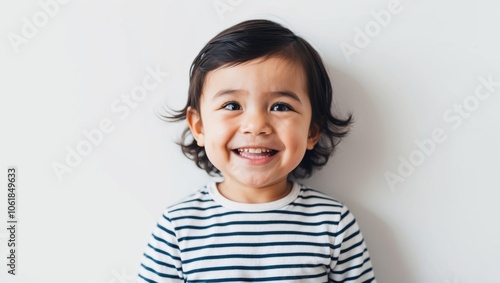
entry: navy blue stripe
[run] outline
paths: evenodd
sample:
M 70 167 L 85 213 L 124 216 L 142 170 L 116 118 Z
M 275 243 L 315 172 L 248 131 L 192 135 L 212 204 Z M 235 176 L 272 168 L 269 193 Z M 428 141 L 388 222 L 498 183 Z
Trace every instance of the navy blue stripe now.
M 345 278 L 341 281 L 337 281 L 332 279 L 332 282 L 338 283 L 342 283 L 358 279 L 367 273 L 371 272 L 373 269 L 371 268 L 369 268 L 355 276 Z M 373 277 L 368 280 L 373 280 L 374 279 Z M 366 280 L 365 282 L 367 282 Z M 367 281 L 369 282 L 371 281 Z
M 346 212 L 343 212 L 345 213 L 341 215 L 341 220 L 342 220 L 351 213 L 350 212 L 349 210 L 346 210 Z
M 355 224 L 355 220 L 353 219 L 350 223 L 346 225 L 343 229 L 337 232 L 337 234 L 340 234 L 346 232 L 344 231 L 348 229 Z
M 301 188 L 302 191 L 309 192 L 314 192 L 321 195 L 325 195 L 324 193 L 315 189 L 313 189 L 309 187 L 302 185 Z
M 200 282 L 233 282 L 237 281 L 250 282 L 256 282 L 277 281 L 286 281 L 304 279 L 308 279 L 322 277 L 326 275 L 326 271 L 322 273 L 313 275 L 291 276 L 268 277 L 260 278 L 232 278 L 212 279 L 194 280 L 188 281 L 193 283 Z
M 145 281 L 149 283 L 159 283 L 155 281 L 147 278 L 143 276 L 140 274 L 138 276 Z
M 290 205 L 295 206 L 311 208 L 312 207 L 342 207 L 342 205 L 330 204 L 325 203 L 311 204 L 294 203 L 290 203 Z
M 332 221 L 327 221 L 315 222 L 311 223 L 298 221 L 274 220 L 268 221 L 236 221 L 221 223 L 215 223 L 210 225 L 204 226 L 198 226 L 192 225 L 180 226 L 176 228 L 176 231 L 185 230 L 183 229 L 201 230 L 208 229 L 214 227 L 222 227 L 236 225 L 273 225 L 284 224 L 288 225 L 311 226 L 332 225 L 338 225 L 338 222 Z
M 181 269 L 175 267 L 175 266 L 168 263 L 167 263 L 160 261 L 157 260 L 148 255 L 149 254 L 144 253 L 144 256 L 149 259 L 156 263 L 157 264 L 165 266 L 171 268 L 179 270 Z
M 337 263 L 339 265 L 343 264 L 352 260 L 359 257 L 363 256 L 366 251 L 367 253 L 367 251 L 366 247 L 363 251 L 363 252 L 357 254 L 343 260 L 338 260 Z
M 354 237 L 360 234 L 360 230 L 358 230 L 352 234 L 348 236 L 343 239 L 343 242 L 347 242 L 348 241 Z
M 303 216 L 308 216 L 333 215 L 340 215 L 340 212 L 332 211 L 322 211 L 313 213 L 299 212 L 295 211 L 275 210 L 274 211 L 256 212 L 233 211 L 229 212 L 215 214 L 204 216 L 189 216 L 181 215 L 183 216 L 174 217 L 170 220 L 174 221 L 187 219 L 200 220 L 204 220 L 231 215 L 257 214 L 264 214 L 268 215 L 273 214 L 296 215 Z
M 214 200 L 210 198 L 211 199 L 207 199 L 195 198 L 197 199 L 193 199 L 187 200 L 185 201 L 180 203 L 174 207 L 169 208 L 171 209 L 170 210 L 175 208 L 175 207 L 180 206 L 184 204 L 195 202 L 199 203 L 214 202 Z
M 321 195 L 325 195 L 325 194 L 315 189 L 313 189 L 309 187 L 302 185 L 301 190 L 305 192 L 313 192 Z
M 317 233 L 312 232 L 290 231 L 265 231 L 263 232 L 241 232 L 219 233 L 200 236 L 194 236 L 182 237 L 178 239 L 178 242 L 181 242 L 189 240 L 196 240 L 209 238 L 214 237 L 220 237 L 241 236 L 253 236 L 276 235 L 293 235 L 316 236 L 331 236 L 336 237 L 341 233 L 321 232 L 315 232 Z
M 306 187 L 302 187 L 301 190 L 302 192 L 306 193 L 310 193 L 310 192 L 314 193 L 319 196 L 324 197 L 328 199 L 336 202 L 340 204 L 341 202 L 338 200 L 320 191 Z
M 178 276 L 174 275 L 166 274 L 157 272 L 153 269 L 144 265 L 145 264 L 141 264 L 142 267 L 147 270 L 151 272 L 156 274 L 156 275 L 164 278 L 179 279 L 181 279 Z
M 199 194 L 201 194 L 205 196 L 208 195 L 208 191 L 206 190 L 207 186 L 204 186 L 203 188 L 187 196 L 180 202 L 177 203 L 169 207 L 168 208 L 168 209 L 172 209 L 179 205 L 190 201 L 196 197 L 196 199 L 201 199 L 196 196 Z
M 204 211 L 223 207 L 220 205 L 213 205 L 215 206 L 205 207 L 185 207 L 176 209 L 169 211 L 171 213 L 179 211 L 190 210 Z
M 164 227 L 159 224 L 157 224 L 157 227 L 169 234 L 175 237 L 176 236 L 174 232 L 169 230 L 170 229 L 168 229 Z
M 279 265 L 259 266 L 220 266 L 208 268 L 202 268 L 193 270 L 185 273 L 186 275 L 190 274 L 208 272 L 216 271 L 233 270 L 253 270 L 258 271 L 262 270 L 281 269 L 286 269 L 309 268 L 315 268 L 320 267 L 325 265 L 322 264 L 283 264 Z
M 165 244 L 174 249 L 179 249 L 178 245 L 175 245 L 171 243 L 166 241 L 163 239 L 159 237 L 158 237 L 153 233 L 152 235 L 154 239 Z
M 230 243 L 222 244 L 206 245 L 195 247 L 188 248 L 181 250 L 181 254 L 182 253 L 190 252 L 205 249 L 215 249 L 219 248 L 238 247 L 256 247 L 279 246 L 307 246 L 324 247 L 328 247 L 333 249 L 336 247 L 328 243 L 301 242 L 268 242 L 266 243 Z
M 254 259 L 282 257 L 311 257 L 330 258 L 330 254 L 311 253 L 299 252 L 294 253 L 283 253 L 261 254 L 228 254 L 208 256 L 193 258 L 188 260 L 184 260 L 182 264 L 186 264 L 198 261 L 209 260 L 220 259 L 237 258 Z
M 155 251 L 157 252 L 168 256 L 172 259 L 178 261 L 180 261 L 180 257 L 178 257 L 174 256 L 167 252 L 160 249 L 154 247 L 150 244 L 148 244 L 148 248 L 149 247 Z
M 327 200 L 335 203 L 339 203 L 339 202 L 331 198 L 322 196 L 315 195 L 311 195 L 303 196 L 305 195 L 300 195 L 296 198 L 307 199 L 318 199 Z
M 362 240 L 358 242 L 359 243 L 354 244 L 351 246 L 347 248 L 340 251 L 340 255 L 341 254 L 348 252 L 353 249 L 362 245 L 365 242 Z
M 366 263 L 369 261 L 370 261 L 370 257 L 369 257 L 365 259 L 361 264 L 349 267 L 343 270 L 336 271 L 332 271 L 333 274 L 342 274 L 351 270 L 360 268 Z

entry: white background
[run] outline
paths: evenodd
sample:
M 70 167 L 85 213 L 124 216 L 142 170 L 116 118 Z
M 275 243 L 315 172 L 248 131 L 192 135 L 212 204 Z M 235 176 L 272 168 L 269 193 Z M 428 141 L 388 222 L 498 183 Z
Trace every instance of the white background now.
M 499 174 L 500 164 L 500 61 L 498 29 L 500 25 L 500 5 L 494 1 L 400 1 L 399 10 L 381 27 L 373 13 L 387 9 L 389 1 L 154 1 L 72 1 L 52 7 L 53 15 L 44 18 L 42 5 L 50 0 L 35 1 L 3 1 L 0 5 L 0 86 L 1 90 L 0 113 L 0 173 L 3 183 L 0 198 L 0 282 L 134 283 L 141 255 L 153 227 L 164 208 L 189 194 L 207 182 L 209 177 L 183 156 L 175 142 L 185 125 L 164 123 L 154 114 L 165 105 L 179 109 L 185 104 L 190 62 L 207 41 L 222 29 L 247 19 L 266 18 L 278 21 L 311 42 L 323 57 L 333 80 L 336 106 L 342 113 L 353 112 L 356 120 L 351 133 L 341 144 L 328 166 L 303 182 L 346 203 L 358 219 L 370 251 L 378 283 L 473 283 L 500 282 Z M 17 277 L 7 275 L 7 207 L 6 174 L 10 165 L 18 167 L 18 246 Z M 114 128 L 75 166 L 59 180 L 53 169 L 55 163 L 65 164 L 69 149 L 88 139 L 81 132 L 95 129 L 108 118 Z M 112 105 L 124 106 L 120 99 L 142 83 L 149 67 L 169 73 L 125 116 L 111 109 Z M 487 98 L 474 96 L 481 79 L 490 77 L 496 84 Z M 347 58 L 341 47 L 347 44 L 358 49 Z M 361 44 L 359 34 L 369 28 L 369 43 Z M 441 141 L 429 144 L 434 131 L 442 131 Z M 391 186 L 386 174 L 400 175 L 399 181 Z M 38 24 L 36 32 L 26 27 L 26 21 Z M 24 41 L 13 44 L 12 38 L 24 37 Z M 427 150 L 420 149 L 416 143 L 427 143 Z M 454 110 L 461 106 L 465 109 L 461 116 Z M 483 95 L 488 88 L 480 88 Z

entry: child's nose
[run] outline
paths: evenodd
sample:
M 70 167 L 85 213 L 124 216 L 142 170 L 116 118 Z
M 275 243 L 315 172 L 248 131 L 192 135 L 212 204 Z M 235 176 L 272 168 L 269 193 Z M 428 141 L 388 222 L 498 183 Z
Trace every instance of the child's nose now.
M 241 132 L 245 134 L 260 135 L 267 135 L 271 133 L 272 129 L 268 122 L 266 114 L 255 111 L 250 112 L 246 112 L 244 119 L 240 128 Z

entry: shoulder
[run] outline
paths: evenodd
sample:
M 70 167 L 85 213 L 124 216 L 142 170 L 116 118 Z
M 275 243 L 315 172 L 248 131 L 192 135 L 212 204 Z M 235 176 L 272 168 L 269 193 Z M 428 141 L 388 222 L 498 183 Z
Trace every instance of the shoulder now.
M 173 204 L 165 208 L 162 217 L 166 220 L 170 222 L 175 222 L 175 220 L 182 219 L 188 216 L 201 216 L 207 214 L 213 213 L 215 211 L 220 209 L 222 206 L 215 202 L 209 192 L 209 184 L 197 189 L 195 192 L 187 196 Z
M 305 212 L 309 215 L 326 216 L 331 220 L 335 227 L 332 236 L 337 237 L 342 234 L 359 234 L 359 228 L 356 220 L 354 216 L 346 205 L 340 201 L 326 194 L 314 189 L 312 189 L 304 185 L 301 185 L 301 191 L 295 205 L 299 209 Z
M 208 185 L 206 185 L 200 188 L 199 188 L 193 193 L 181 199 L 173 204 L 166 207 L 165 212 L 169 213 L 173 213 L 180 210 L 187 209 L 194 207 L 206 207 L 211 205 L 215 205 L 208 191 Z
M 296 199 L 292 204 L 297 209 L 306 210 L 310 212 L 325 213 L 339 216 L 339 221 L 347 217 L 353 217 L 348 207 L 341 201 L 318 190 L 310 188 L 309 186 L 299 183 L 300 189 L 299 195 Z
M 311 188 L 306 185 L 299 183 L 300 190 L 299 194 L 297 198 L 297 202 L 299 203 L 311 205 L 311 206 L 318 205 L 329 207 L 343 208 L 346 206 L 342 202 L 320 191 Z

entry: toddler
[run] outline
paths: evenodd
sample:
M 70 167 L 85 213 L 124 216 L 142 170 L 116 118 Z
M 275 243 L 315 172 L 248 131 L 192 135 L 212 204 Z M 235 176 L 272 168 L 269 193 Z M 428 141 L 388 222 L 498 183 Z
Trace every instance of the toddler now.
M 317 169 L 326 164 L 340 138 L 346 135 L 351 118 L 343 119 L 332 115 L 332 87 L 321 58 L 308 42 L 281 25 L 267 20 L 249 20 L 226 29 L 211 39 L 195 58 L 191 67 L 187 105 L 168 119 L 187 121 L 188 126 L 181 139 L 180 144 L 185 155 L 208 173 L 222 175 L 223 181 L 210 183 L 192 195 L 166 209 L 154 229 L 143 256 L 137 282 L 376 282 L 367 248 L 356 221 L 346 206 L 337 200 L 292 180 L 308 177 Z

